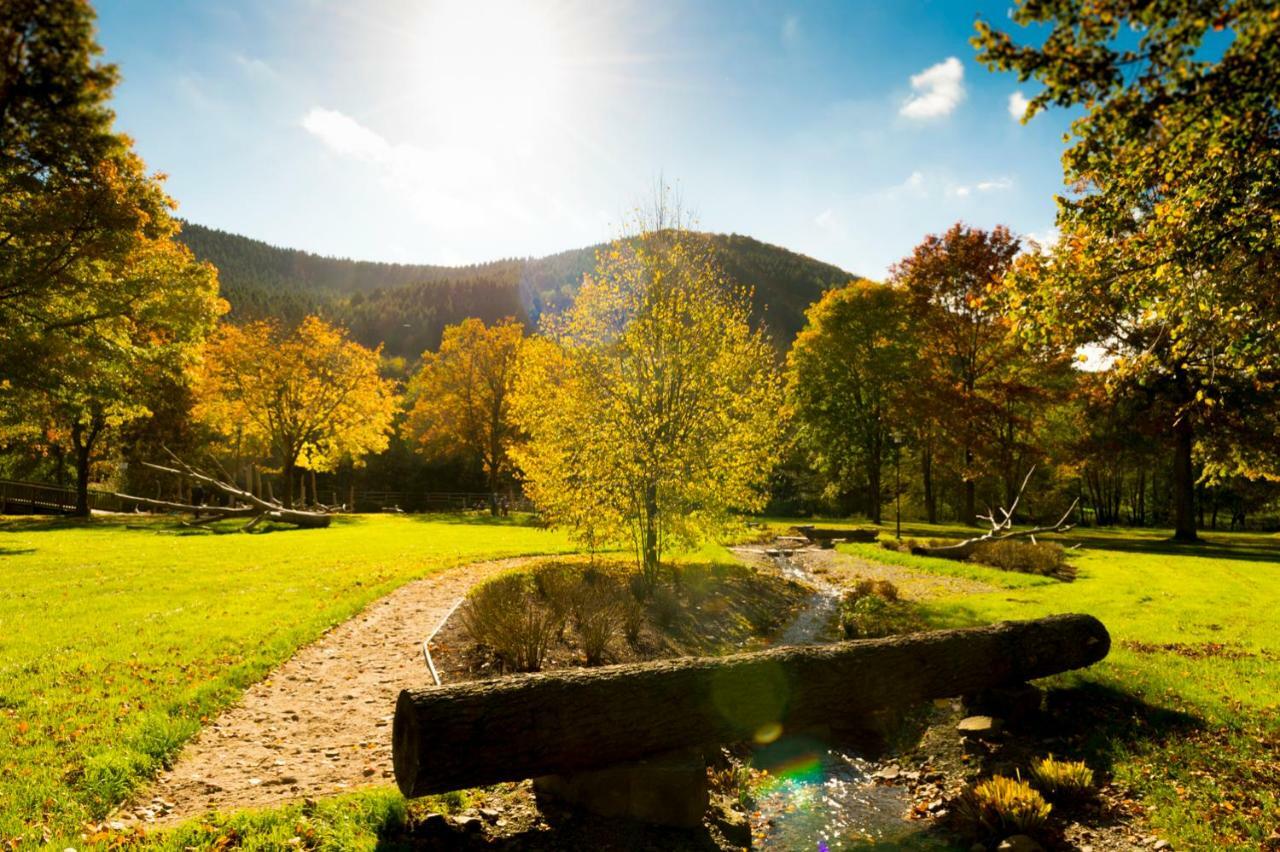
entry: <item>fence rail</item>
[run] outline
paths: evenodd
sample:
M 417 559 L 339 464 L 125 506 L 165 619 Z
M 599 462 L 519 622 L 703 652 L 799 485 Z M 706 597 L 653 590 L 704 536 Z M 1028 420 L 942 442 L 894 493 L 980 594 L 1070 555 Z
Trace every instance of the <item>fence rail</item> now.
M 358 491 L 354 491 L 354 506 L 347 507 L 357 512 L 403 511 L 408 512 L 449 512 L 488 509 L 492 495 L 486 492 Z M 0 514 L 72 514 L 76 504 L 76 490 L 70 487 L 31 482 L 0 479 Z M 89 509 L 101 511 L 134 511 L 136 505 L 118 497 L 113 493 L 89 489 Z M 500 508 L 510 511 L 532 511 L 532 503 L 522 496 L 497 495 Z M 334 492 L 334 503 L 339 503 L 340 492 Z
M 38 483 L 0 479 L 0 514 L 72 514 L 76 505 L 76 490 L 68 487 Z M 90 489 L 88 493 L 90 510 L 119 511 L 124 508 L 121 500 L 111 493 Z

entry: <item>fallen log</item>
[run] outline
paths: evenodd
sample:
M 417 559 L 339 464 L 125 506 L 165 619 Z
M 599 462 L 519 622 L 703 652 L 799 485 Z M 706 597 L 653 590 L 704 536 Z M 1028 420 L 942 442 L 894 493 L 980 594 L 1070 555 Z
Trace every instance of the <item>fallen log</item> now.
M 398 697 L 393 724 L 393 764 L 398 787 L 408 797 L 617 765 L 684 748 L 741 742 L 781 725 L 790 730 L 828 725 L 854 727 L 865 714 L 936 698 L 958 696 L 1084 667 L 1107 656 L 1110 637 L 1099 620 L 1087 615 L 1061 615 L 1036 620 L 817 646 L 792 647 L 713 658 L 688 658 L 508 677 L 453 685 L 403 690 Z
M 819 543 L 842 540 L 852 542 L 867 543 L 877 541 L 879 534 L 879 530 L 873 529 L 853 529 L 825 528 L 806 525 L 792 528 L 811 542 Z

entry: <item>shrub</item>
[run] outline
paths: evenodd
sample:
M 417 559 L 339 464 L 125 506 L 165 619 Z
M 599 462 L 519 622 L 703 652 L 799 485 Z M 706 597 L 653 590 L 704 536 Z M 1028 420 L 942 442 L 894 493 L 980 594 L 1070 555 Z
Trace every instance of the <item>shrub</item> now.
M 577 590 L 583 574 L 572 566 L 558 563 L 553 563 L 537 567 L 532 574 L 534 585 L 538 594 L 546 605 L 559 620 L 558 634 L 563 632 L 563 628 L 575 606 Z
M 1092 793 L 1094 782 L 1093 771 L 1082 761 L 1065 761 L 1057 760 L 1051 755 L 1034 763 L 1031 769 L 1031 782 L 1050 800 L 1061 803 L 1080 801 L 1088 797 Z
M 1066 565 L 1065 549 L 1059 544 L 1048 542 L 1035 542 L 1015 540 L 982 542 L 976 545 L 970 557 L 970 561 L 1009 571 L 1046 576 L 1050 576 L 1060 572 Z
M 539 596 L 532 578 L 523 572 L 497 576 L 473 589 L 459 611 L 460 624 L 472 642 L 491 647 L 504 664 L 518 671 L 538 671 L 541 667 L 550 644 L 564 623 Z
M 971 787 L 962 795 L 957 812 L 976 835 L 1034 834 L 1043 828 L 1052 808 L 1042 795 L 1025 781 L 997 775 Z
M 577 591 L 575 610 L 578 631 L 587 665 L 601 665 L 612 641 L 622 629 L 624 619 L 623 596 L 630 597 L 613 578 L 599 574 L 585 576 Z
M 646 610 L 643 601 L 639 599 L 632 593 L 624 593 L 621 598 L 623 633 L 627 642 L 633 647 L 638 645 L 645 621 Z
M 839 621 L 845 639 L 864 638 L 873 638 L 909 632 L 920 628 L 920 622 L 912 605 L 899 599 L 898 590 L 894 584 L 885 580 L 876 581 L 864 579 L 858 582 L 853 589 L 846 593 L 839 606 Z

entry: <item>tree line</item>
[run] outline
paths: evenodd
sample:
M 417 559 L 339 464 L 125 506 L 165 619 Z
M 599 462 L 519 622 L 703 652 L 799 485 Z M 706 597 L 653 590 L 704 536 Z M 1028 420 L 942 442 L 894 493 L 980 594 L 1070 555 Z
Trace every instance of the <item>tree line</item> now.
M 1026 117 L 1053 105 L 1083 109 L 1063 165 L 1072 193 L 1059 199 L 1059 241 L 1048 247 L 1025 242 L 1006 228 L 955 227 L 925 239 L 878 284 L 744 238 L 697 234 L 662 191 L 624 238 L 596 248 L 586 274 L 580 253 L 554 256 L 539 274 L 519 260 L 447 272 L 284 255 L 303 281 L 296 319 L 229 314 L 213 268 L 179 240 L 172 202 L 111 124 L 112 66 L 99 62 L 87 5 L 27 0 L 0 33 L 7 46 L 1 113 L 0 384 L 5 471 L 73 470 L 81 495 L 95 476 L 139 486 L 140 461 L 160 447 L 206 456 L 255 493 L 309 503 L 354 482 L 468 482 L 493 494 L 521 484 L 548 518 L 571 528 L 589 548 L 628 540 L 649 574 L 665 550 L 722 528 L 739 513 L 765 509 L 863 514 L 876 523 L 901 496 L 922 519 L 971 521 L 986 507 L 1011 503 L 1030 469 L 1036 474 L 1019 508 L 1032 518 L 1077 497 L 1094 523 L 1169 523 L 1182 541 L 1223 513 L 1233 527 L 1272 502 L 1280 408 L 1276 408 L 1277 326 L 1277 23 L 1266 2 L 1206 2 L 1194 22 L 1118 2 L 1017 6 L 1015 24 L 1049 26 L 1052 37 L 1033 48 L 980 21 L 975 41 L 981 61 L 1043 84 Z M 279 250 L 255 243 L 229 269 L 245 281 L 282 276 Z M 1206 33 L 1226 28 L 1235 38 L 1214 61 L 1197 53 Z M 1116 44 L 1117 28 L 1132 23 L 1144 34 L 1135 47 Z M 1085 348 L 1102 356 L 1101 370 L 1078 369 Z M 200 237 L 243 249 L 238 237 Z M 766 294 L 741 286 L 765 281 Z

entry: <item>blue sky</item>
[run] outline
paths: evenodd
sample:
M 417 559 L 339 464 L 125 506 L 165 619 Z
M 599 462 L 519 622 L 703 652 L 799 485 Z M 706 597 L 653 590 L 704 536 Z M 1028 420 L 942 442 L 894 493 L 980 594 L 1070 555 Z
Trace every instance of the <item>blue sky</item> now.
M 748 234 L 878 278 L 924 236 L 958 220 L 1043 235 L 1051 232 L 1067 117 L 1042 113 L 1024 127 L 1011 116 L 1010 97 L 1035 87 L 980 67 L 968 42 L 976 15 L 1006 23 L 1009 3 L 874 0 L 827 3 L 724 1 L 441 3 L 424 0 L 99 0 L 99 39 L 124 76 L 115 101 L 119 122 L 152 168 L 163 172 L 185 218 L 280 244 L 331 255 L 402 262 L 457 263 L 549 253 L 609 239 L 661 174 L 678 189 L 702 229 Z

